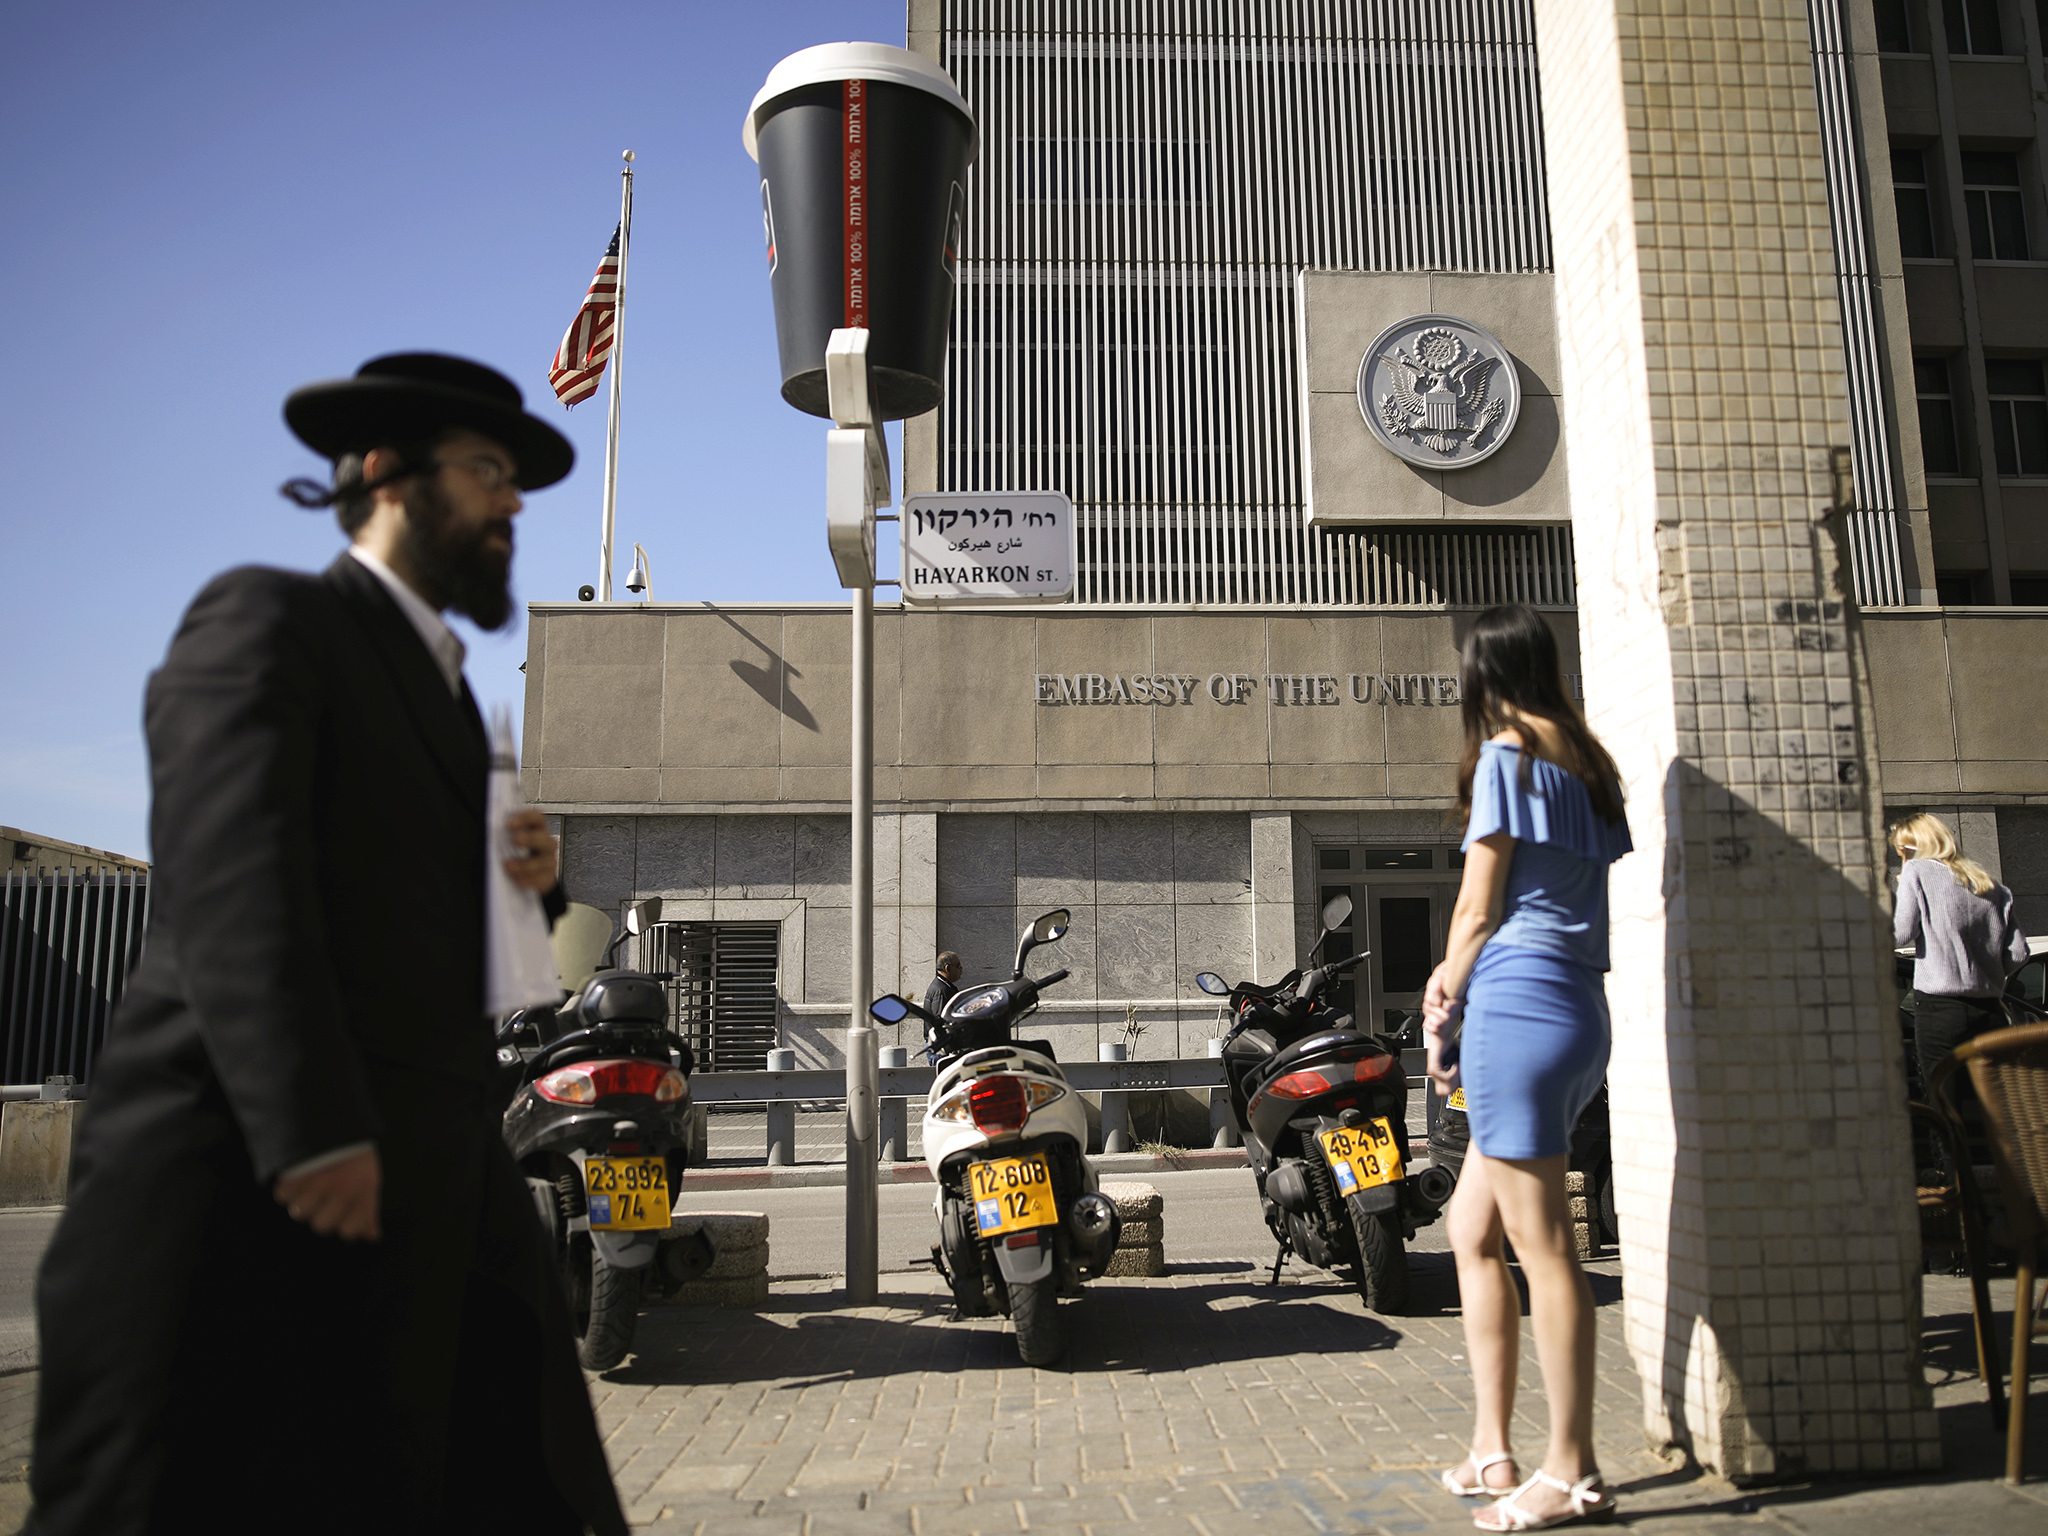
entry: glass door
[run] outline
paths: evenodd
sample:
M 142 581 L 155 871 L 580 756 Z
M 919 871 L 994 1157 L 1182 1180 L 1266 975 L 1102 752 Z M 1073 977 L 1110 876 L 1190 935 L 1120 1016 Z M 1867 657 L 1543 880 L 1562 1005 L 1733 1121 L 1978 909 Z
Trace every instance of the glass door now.
M 1373 954 L 1365 969 L 1368 981 L 1359 1023 L 1380 1033 L 1399 1033 L 1421 1009 L 1426 980 L 1441 957 L 1457 888 L 1454 884 L 1403 883 L 1363 886 L 1360 907 L 1366 919 L 1367 944 Z

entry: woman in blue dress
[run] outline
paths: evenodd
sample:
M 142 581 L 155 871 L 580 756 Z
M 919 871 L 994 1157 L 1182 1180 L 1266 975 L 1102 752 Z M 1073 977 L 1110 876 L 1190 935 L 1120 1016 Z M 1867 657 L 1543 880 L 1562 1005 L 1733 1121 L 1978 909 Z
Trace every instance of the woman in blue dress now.
M 1607 867 L 1630 849 L 1617 770 L 1566 693 L 1554 636 L 1534 609 L 1515 604 L 1482 612 L 1462 647 L 1461 683 L 1464 736 L 1459 798 L 1469 812 L 1465 865 L 1443 959 L 1429 980 L 1424 1003 L 1430 1074 L 1439 1095 L 1463 1086 L 1472 1139 L 1448 1213 L 1476 1400 L 1476 1425 L 1468 1457 L 1441 1478 L 1455 1495 L 1495 1500 L 1474 1518 L 1479 1530 L 1520 1531 L 1613 1515 L 1615 1499 L 1600 1478 L 1591 1441 L 1594 1323 L 1591 1296 L 1572 1244 L 1566 1193 L 1568 1140 L 1572 1126 L 1605 1078 L 1610 1038 L 1603 976 L 1608 967 Z M 1535 1342 L 1550 1405 L 1550 1439 L 1540 1468 L 1522 1481 L 1507 1439 L 1517 1378 L 1520 1306 L 1503 1243 L 1510 1241 L 1527 1281 Z

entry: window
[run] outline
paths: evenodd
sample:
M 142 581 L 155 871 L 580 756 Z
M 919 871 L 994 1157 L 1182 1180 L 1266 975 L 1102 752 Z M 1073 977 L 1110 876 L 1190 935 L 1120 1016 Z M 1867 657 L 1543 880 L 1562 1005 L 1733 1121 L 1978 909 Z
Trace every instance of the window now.
M 2026 260 L 2030 256 L 2018 158 L 2009 152 L 1964 151 L 1960 156 L 1973 257 L 1982 260 Z
M 1918 0 L 1876 0 L 1874 10 L 1879 51 L 1889 53 L 1909 53 L 1921 51 L 1916 42 L 1914 16 Z
M 1996 55 L 2004 52 L 1997 0 L 1944 0 L 1943 7 L 1949 53 L 1954 54 Z
M 1349 866 L 1349 854 L 1347 849 L 1339 848 L 1327 848 L 1319 850 L 1319 869 L 1345 871 Z
M 1963 471 L 1948 360 L 1941 357 L 1920 357 L 1915 359 L 1914 370 L 1924 470 L 1927 475 L 1961 475 Z
M 1901 254 L 1906 257 L 1934 257 L 1939 255 L 1927 171 L 1927 154 L 1923 148 L 1895 146 L 1891 153 L 1892 175 Z
M 2048 607 L 2048 573 L 2013 573 L 2009 577 L 2010 600 L 2015 606 Z
M 1972 606 L 1986 604 L 1989 600 L 1990 586 L 1988 572 L 1937 572 L 1936 583 L 1937 601 L 1943 606 Z
M 1391 870 L 1429 870 L 1432 866 L 1432 850 L 1425 848 L 1369 847 L 1363 850 L 1363 869 L 1376 871 Z
M 2048 476 L 2048 386 L 2040 359 L 1988 359 L 1986 369 L 1994 448 L 2000 476 Z

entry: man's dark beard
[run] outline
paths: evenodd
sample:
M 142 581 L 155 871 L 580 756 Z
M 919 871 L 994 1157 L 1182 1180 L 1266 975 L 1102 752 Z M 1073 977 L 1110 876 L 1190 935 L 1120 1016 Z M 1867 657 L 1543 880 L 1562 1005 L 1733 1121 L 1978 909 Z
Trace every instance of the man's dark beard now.
M 458 529 L 448 497 L 431 477 L 423 476 L 410 481 L 404 501 L 409 515 L 402 538 L 403 548 L 429 600 L 464 615 L 488 632 L 498 630 L 507 623 L 515 606 L 509 584 L 510 560 L 487 540 L 499 526 L 492 523 L 468 532 Z

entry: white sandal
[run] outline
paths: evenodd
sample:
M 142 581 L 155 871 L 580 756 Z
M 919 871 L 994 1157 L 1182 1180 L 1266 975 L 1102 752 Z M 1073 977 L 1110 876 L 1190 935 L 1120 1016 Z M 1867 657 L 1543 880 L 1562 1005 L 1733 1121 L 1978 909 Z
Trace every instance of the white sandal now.
M 1499 1497 L 1506 1491 L 1486 1484 L 1485 1472 L 1494 1465 L 1514 1463 L 1513 1453 L 1504 1451 L 1483 1456 L 1468 1453 L 1466 1460 L 1471 1463 L 1475 1481 L 1469 1485 L 1461 1484 L 1457 1478 L 1457 1468 L 1446 1469 L 1440 1476 L 1441 1485 L 1448 1493 L 1461 1498 Z
M 1597 1472 L 1570 1484 L 1539 1469 L 1520 1486 L 1491 1505 L 1473 1520 L 1476 1529 L 1489 1532 L 1512 1533 L 1535 1531 L 1581 1521 L 1604 1520 L 1613 1517 L 1616 1507 L 1615 1497 Z M 1548 1518 L 1527 1514 L 1516 1501 L 1538 1484 L 1568 1496 L 1570 1508 Z M 1503 1524 L 1481 1524 L 1484 1515 L 1499 1514 Z

